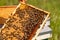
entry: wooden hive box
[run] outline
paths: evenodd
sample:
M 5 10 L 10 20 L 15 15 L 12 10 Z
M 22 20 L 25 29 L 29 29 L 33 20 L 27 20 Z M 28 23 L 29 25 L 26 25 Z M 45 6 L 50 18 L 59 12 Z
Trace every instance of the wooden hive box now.
M 0 24 L 4 24 L 6 22 L 6 18 L 7 20 L 10 14 L 11 16 L 11 14 L 14 10 L 16 7 L 17 6 L 0 6 Z
M 21 23 L 19 24 L 19 22 L 23 21 L 23 23 L 27 20 L 26 18 L 28 18 L 29 19 L 31 15 L 32 15 L 33 17 L 31 17 L 31 18 L 35 19 L 34 17 L 36 17 L 37 18 L 38 16 L 35 15 L 38 15 L 39 14 L 40 15 L 39 17 L 41 18 L 38 19 L 40 21 L 36 22 L 37 24 L 33 25 L 34 27 L 33 27 L 33 30 L 31 30 L 31 33 L 29 35 L 27 40 L 35 40 L 39 33 L 39 34 L 43 27 L 43 28 L 45 23 L 45 24 L 47 19 L 48 19 L 50 13 L 41 9 L 37 8 L 29 4 L 20 4 L 16 8 L 15 7 L 12 9 L 12 11 L 10 10 L 10 12 L 8 14 L 14 10 L 14 12 L 12 13 L 12 15 L 10 16 L 10 18 L 7 17 L 6 18 L 8 18 L 8 20 L 6 21 L 6 23 L 3 25 L 3 27 L 1 28 L 1 31 L 3 35 L 2 35 L 5 39 L 7 39 L 4 37 L 4 32 L 6 32 L 7 30 L 10 30 L 8 31 L 9 33 L 13 32 L 14 35 L 14 32 L 13 31 L 19 32 L 19 31 L 22 31 L 20 30 L 18 31 L 18 30 L 16 30 L 13 27 L 16 27 L 16 25 L 19 25 L 17 27 L 19 26 L 20 27 L 21 27 L 20 24 L 23 24 Z M 22 36 L 27 36 L 23 33 L 21 32 L 20 35 L 22 39 L 25 40 L 22 38 Z M 15 37 L 13 35 L 12 40 L 14 39 L 14 40 L 19 40 L 20 37 L 19 38 L 18 37 L 15 39 Z M 19 15 L 20 15 L 21 18 L 21 13 L 23 13 L 24 15 L 22 15 L 23 18 L 23 20 L 22 19 L 20 20 Z M 13 21 L 13 23 L 11 24 L 10 20 L 13 20 L 13 19 L 11 19 L 11 18 L 17 19 L 15 21 Z M 6 36 L 8 38 L 8 40 L 10 40 L 10 37 L 7 36 L 7 33 L 5 33 Z M 28 8 L 32 8 L 30 9 L 30 12 L 28 12 L 28 10 L 27 10 Z M 31 9 L 33 13 L 31 14 L 30 12 L 31 12 Z M 6 29 L 6 28 L 10 28 L 10 29 Z M 41 15 L 39 14 L 40 11 Z M 34 14 L 35 16 L 32 15 L 32 14 Z M 19 13 L 19 10 L 21 13 Z M 38 11 L 38 13 L 36 11 Z M 35 14 L 35 13 L 37 13 L 37 14 Z M 13 26 L 13 24 L 15 25 Z M 9 27 L 9 25 L 11 26 Z M 25 9 L 26 9 L 26 12 Z M 36 10 L 36 11 L 33 11 Z M 19 29 L 19 28 L 16 28 Z M 35 9 L 33 10 L 33 9 Z M 36 12 L 34 13 L 34 12 Z M 42 15 L 44 15 L 42 16 Z M 3 16 L 3 17 L 5 17 Z M 43 19 L 41 20 L 41 19 Z M 27 22 L 25 24 L 26 24 Z M 15 24 L 15 23 L 17 23 Z M 8 24 L 8 26 L 7 25 Z M 10 34 L 10 35 L 12 35 Z M 9 8 L 8 9 L 9 9 Z M 15 10 L 14 9 L 15 9 Z M 22 11 L 22 12 L 21 11 Z M 9 16 L 9 15 L 8 16 Z M 25 15 L 25 16 L 24 15 Z M 30 15 L 30 16 L 29 16 Z M 23 17 L 24 16 L 24 17 Z M 14 18 L 15 17 L 15 18 Z M 29 17 L 29 18 L 28 17 Z M 25 19 L 24 18 L 25 18 Z M 19 20 L 20 20 L 20 21 Z M 11 25 L 10 24 L 11 24 Z M 32 26 L 31 26 L 32 27 Z M 10 27 L 11 27 L 11 28 Z M 18 33 L 19 34 L 19 33 Z

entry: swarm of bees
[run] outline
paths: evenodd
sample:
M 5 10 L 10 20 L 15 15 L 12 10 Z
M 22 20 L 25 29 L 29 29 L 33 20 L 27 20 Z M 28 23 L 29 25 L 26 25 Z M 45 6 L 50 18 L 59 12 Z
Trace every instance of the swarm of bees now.
M 43 13 L 43 12 L 36 9 L 27 5 L 26 4 L 24 9 L 22 9 L 19 7 L 17 8 L 15 14 L 9 17 L 9 20 L 6 22 L 4 27 L 1 31 L 0 36 L 0 40 L 28 40 L 32 33 L 34 29 L 38 23 L 39 21 L 41 25 L 44 19 L 44 16 L 47 15 Z M 39 27 L 38 26 L 38 28 L 39 28 Z

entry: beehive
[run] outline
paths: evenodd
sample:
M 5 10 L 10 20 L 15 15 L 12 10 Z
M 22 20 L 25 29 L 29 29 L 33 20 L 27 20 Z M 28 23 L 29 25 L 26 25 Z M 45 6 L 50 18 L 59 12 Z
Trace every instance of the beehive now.
M 17 6 L 0 6 L 0 24 L 4 24 L 9 17 L 16 7 Z
M 0 39 L 5 40 L 35 40 L 35 39 L 38 35 L 40 30 L 41 30 L 45 23 L 49 15 L 49 13 L 40 9 L 28 4 L 19 4 L 15 10 L 8 19 L 1 29 L 1 35 L 0 33 L 1 38 Z M 40 25 L 41 25 L 41 26 L 40 27 Z M 36 34 L 36 32 L 37 32 L 37 33 Z

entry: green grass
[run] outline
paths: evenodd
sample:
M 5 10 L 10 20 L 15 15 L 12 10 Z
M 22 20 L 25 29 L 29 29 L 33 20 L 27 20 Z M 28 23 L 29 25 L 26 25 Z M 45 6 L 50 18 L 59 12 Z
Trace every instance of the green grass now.
M 51 40 L 60 40 L 60 30 L 59 32 L 60 28 L 60 0 L 28 0 L 27 4 L 28 3 L 31 4 L 37 7 L 47 11 L 51 13 L 50 15 L 51 19 L 51 24 L 52 32 L 53 38 L 52 36 Z M 14 5 L 18 4 L 18 1 L 16 0 L 0 0 L 0 4 L 1 6 L 4 5 Z
M 0 0 L 0 6 L 7 5 L 17 5 L 18 3 L 18 1 L 16 0 Z

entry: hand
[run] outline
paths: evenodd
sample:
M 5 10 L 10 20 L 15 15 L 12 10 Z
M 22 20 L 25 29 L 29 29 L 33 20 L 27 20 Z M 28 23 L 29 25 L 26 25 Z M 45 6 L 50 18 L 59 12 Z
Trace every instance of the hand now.
M 19 0 L 17 1 L 25 3 L 27 0 Z

